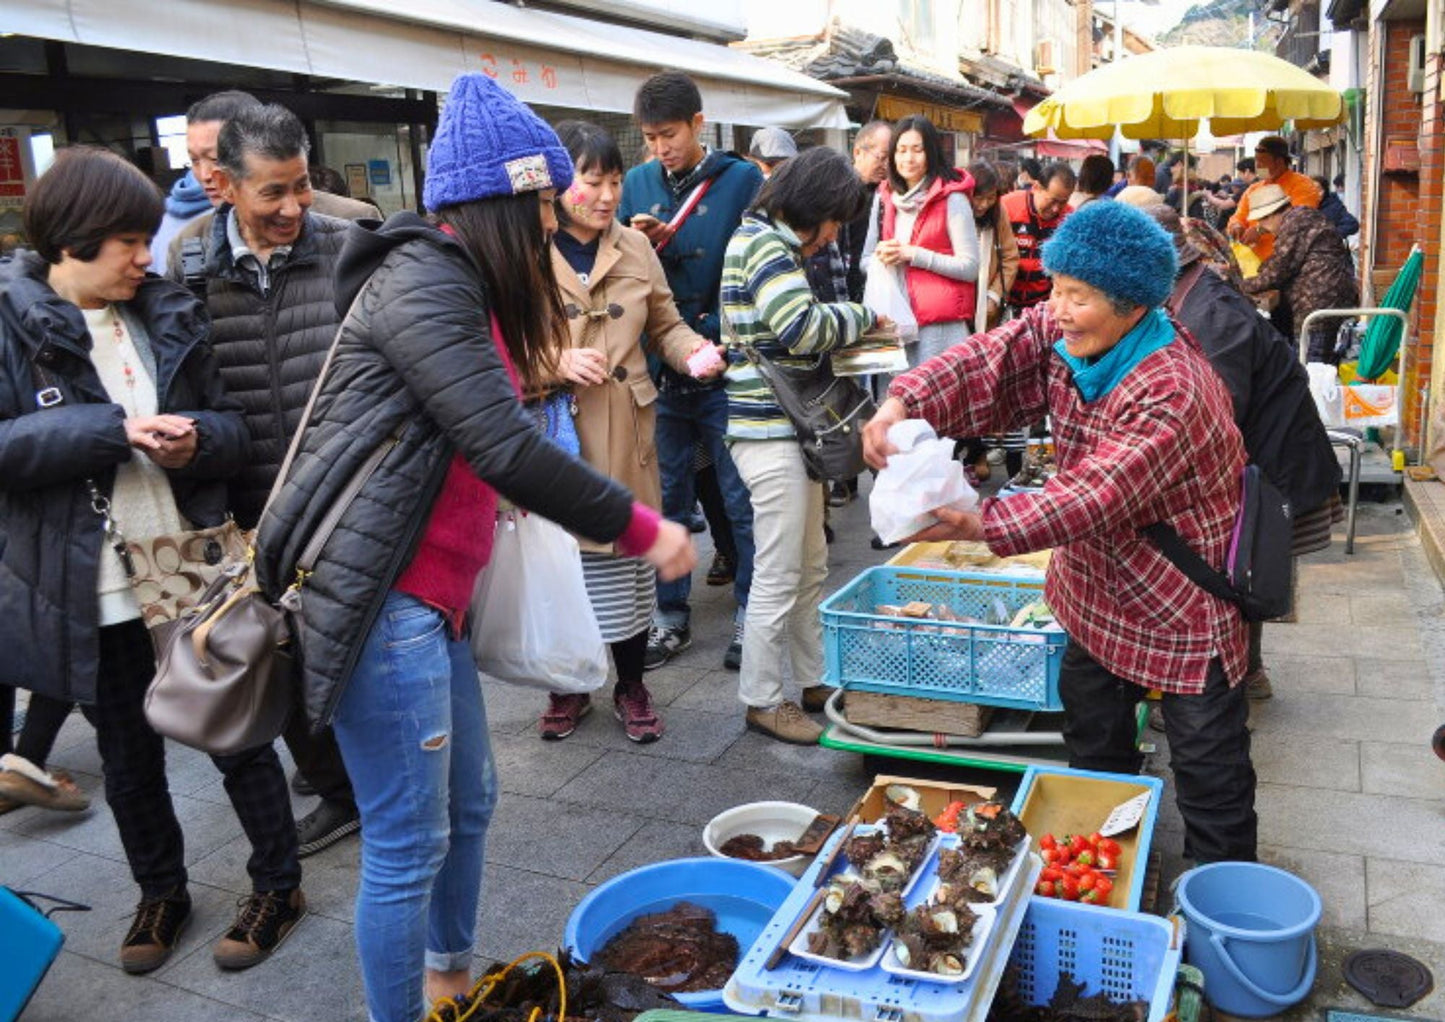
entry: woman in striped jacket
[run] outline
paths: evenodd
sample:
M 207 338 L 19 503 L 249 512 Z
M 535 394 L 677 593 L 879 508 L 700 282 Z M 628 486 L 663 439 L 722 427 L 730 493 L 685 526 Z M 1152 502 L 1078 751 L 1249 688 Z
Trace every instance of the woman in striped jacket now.
M 822 685 L 822 644 L 819 605 L 827 571 L 823 489 L 808 477 L 794 431 L 770 389 L 750 363 L 732 364 L 727 373 L 729 412 L 727 439 L 734 462 L 753 499 L 754 571 L 744 634 L 739 693 L 751 728 L 799 745 L 815 743 L 823 730 L 803 712 L 821 709 L 830 691 Z M 768 181 L 729 242 L 722 275 L 721 304 L 728 336 L 781 364 L 810 365 L 834 349 L 853 342 L 879 321 L 875 314 L 856 302 L 820 303 L 806 281 L 805 260 L 835 239 L 839 225 L 858 216 L 867 194 L 845 156 L 821 146 L 788 160 Z M 785 657 L 790 660 L 793 678 L 802 688 L 802 705 L 783 698 L 781 669 Z

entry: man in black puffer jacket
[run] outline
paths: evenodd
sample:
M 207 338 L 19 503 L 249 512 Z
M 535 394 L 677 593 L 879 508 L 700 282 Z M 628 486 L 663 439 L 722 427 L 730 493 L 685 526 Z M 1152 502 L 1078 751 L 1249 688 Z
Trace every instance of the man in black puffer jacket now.
M 228 392 L 242 403 L 250 441 L 247 464 L 230 482 L 230 506 L 240 526 L 249 529 L 256 525 L 340 321 L 334 302 L 335 268 L 349 222 L 309 212 L 312 196 L 307 159 L 309 144 L 300 121 L 282 106 L 258 106 L 237 112 L 223 126 L 218 137 L 218 177 L 225 201 L 216 212 L 204 250 L 204 296 L 214 325 L 212 342 Z M 359 815 L 340 754 L 329 730 L 312 736 L 298 708 L 283 735 L 302 779 L 323 797 L 320 806 L 297 822 L 302 856 L 312 854 L 357 831 Z M 183 279 L 184 260 L 169 268 L 172 278 Z

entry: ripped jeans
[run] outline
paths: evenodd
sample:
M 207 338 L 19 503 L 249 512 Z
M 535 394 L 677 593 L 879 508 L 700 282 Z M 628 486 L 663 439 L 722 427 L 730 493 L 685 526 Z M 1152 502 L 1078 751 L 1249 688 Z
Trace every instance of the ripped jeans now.
M 450 638 L 443 615 L 409 594 L 389 592 L 334 715 L 334 730 L 355 791 L 362 827 L 362 869 L 355 910 L 356 939 L 371 1022 L 414 1022 L 424 1015 L 423 968 L 451 972 L 471 966 L 482 876 L 485 836 L 499 792 L 477 671 L 467 641 Z

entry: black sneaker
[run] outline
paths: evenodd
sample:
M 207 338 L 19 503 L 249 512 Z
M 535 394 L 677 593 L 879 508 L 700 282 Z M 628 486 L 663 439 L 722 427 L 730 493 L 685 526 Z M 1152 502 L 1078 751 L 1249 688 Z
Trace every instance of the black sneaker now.
M 152 972 L 168 960 L 191 913 L 191 900 L 187 892 L 182 888 L 156 898 L 144 899 L 139 903 L 133 922 L 123 942 L 120 957 L 122 968 L 127 973 L 136 975 Z
M 690 647 L 691 643 L 690 625 L 678 627 L 653 626 L 650 630 L 644 658 L 644 670 L 650 670 L 660 667 Z
M 723 664 L 727 670 L 740 670 L 744 635 L 744 622 L 736 621 L 734 625 L 734 636 L 725 653 Z
M 298 850 L 299 857 L 306 857 L 322 850 L 358 831 L 360 827 L 359 811 L 353 803 L 345 803 L 330 799 L 323 799 L 315 809 L 297 822 Z
M 735 566 L 732 558 L 721 552 L 716 552 L 706 577 L 706 584 L 710 586 L 723 586 L 732 583 L 735 577 Z
M 269 957 L 294 929 L 307 910 L 305 899 L 299 887 L 288 891 L 255 892 L 238 900 L 239 913 L 231 929 L 213 948 L 213 958 L 220 969 L 241 970 L 255 965 Z

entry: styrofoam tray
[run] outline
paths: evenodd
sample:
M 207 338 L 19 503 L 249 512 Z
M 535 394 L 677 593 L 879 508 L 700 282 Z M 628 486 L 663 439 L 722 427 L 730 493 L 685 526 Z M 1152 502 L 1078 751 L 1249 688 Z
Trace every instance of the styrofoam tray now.
M 962 984 L 970 978 L 988 946 L 988 938 L 997 919 L 997 911 L 992 907 L 981 903 L 971 907 L 976 916 L 969 945 L 964 949 L 964 971 L 956 976 L 948 976 L 904 967 L 898 960 L 896 951 L 899 941 L 896 933 L 889 942 L 881 964 L 884 971 L 892 975 L 924 982 L 952 985 Z M 931 898 L 938 885 L 936 880 L 915 904 L 926 904 Z M 910 912 L 917 905 L 908 905 Z
M 1006 870 L 998 877 L 996 897 L 977 905 L 996 907 L 1005 899 L 1011 896 L 1019 874 L 1027 858 L 1030 840 L 1027 834 L 1016 847 L 1015 853 Z M 958 834 L 943 833 L 940 837 L 933 854 L 935 858 L 943 848 L 956 848 L 962 843 Z M 925 860 L 924 867 L 935 879 L 937 875 L 937 865 L 935 861 Z

